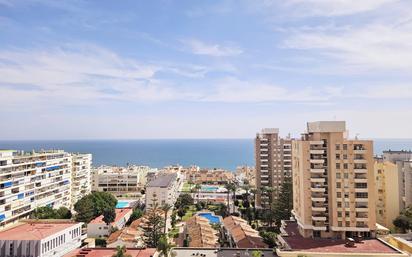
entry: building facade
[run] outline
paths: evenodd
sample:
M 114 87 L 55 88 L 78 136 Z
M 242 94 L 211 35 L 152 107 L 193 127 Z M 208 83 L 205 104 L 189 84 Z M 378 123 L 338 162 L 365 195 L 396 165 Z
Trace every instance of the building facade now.
M 151 170 L 151 168 L 147 166 L 137 166 L 133 165 L 125 167 L 111 166 L 104 166 L 98 167 L 93 169 L 92 174 L 92 191 L 102 191 L 109 192 L 117 196 L 125 195 L 129 196 L 140 195 L 140 191 L 145 187 L 147 175 Z
M 85 235 L 82 235 L 82 223 L 76 223 L 68 221 L 56 220 L 52 221 L 28 221 L 6 230 L 0 232 L 0 256 L 9 257 L 60 257 L 73 250 L 81 246 L 81 240 L 85 238 Z
M 91 175 L 92 155 L 88 154 L 72 153 L 71 155 L 72 167 L 72 174 L 71 179 L 72 177 L 71 190 L 71 199 L 72 207 L 79 200 L 83 197 L 91 192 Z
M 21 152 L 10 150 L 4 150 L 0 152 L 0 226 L 3 227 L 20 219 L 28 216 L 35 208 L 43 206 L 48 206 L 56 208 L 63 206 L 70 208 L 71 202 L 71 158 L 70 154 L 63 151 Z
M 279 137 L 279 130 L 276 128 L 267 128 L 258 133 L 255 139 L 256 183 L 257 192 L 256 197 L 256 206 L 266 208 L 276 199 L 283 183 L 286 178 L 291 179 L 292 170 L 291 139 L 289 138 L 284 139 Z
M 304 237 L 325 238 L 343 238 L 355 236 L 374 237 L 376 229 L 375 194 L 375 184 L 373 150 L 373 142 L 369 140 L 350 140 L 346 138 L 346 129 L 344 121 L 322 121 L 320 122 L 308 122 L 307 127 L 307 133 L 303 134 L 301 140 L 294 140 L 292 145 L 293 153 L 293 214 L 297 222 L 300 234 Z
M 166 174 L 162 174 L 152 180 L 146 185 L 146 189 L 145 200 L 146 208 L 151 209 L 156 203 L 160 207 L 167 204 L 172 206 L 176 201 L 180 190 L 182 186 L 183 180 L 181 176 L 177 173 L 170 173 Z
M 196 166 L 186 169 L 184 172 L 187 179 L 190 183 L 199 184 L 223 184 L 234 180 L 234 176 L 232 172 L 226 170 L 220 169 L 200 169 L 200 168 Z
M 112 223 L 108 224 L 106 224 L 103 220 L 103 215 L 101 215 L 92 220 L 88 225 L 87 223 L 87 233 L 88 237 L 98 238 L 103 237 L 109 236 L 112 232 L 115 229 L 119 230 L 123 229 L 125 225 L 129 219 L 134 209 L 130 208 L 123 208 L 121 209 L 115 209 L 115 213 L 116 213 L 115 219 Z
M 392 222 L 400 213 L 403 200 L 402 199 L 402 194 L 401 187 L 403 183 L 402 177 L 399 174 L 397 165 L 389 161 L 375 160 L 374 169 L 376 181 L 376 222 L 388 228 L 393 228 L 394 226 Z

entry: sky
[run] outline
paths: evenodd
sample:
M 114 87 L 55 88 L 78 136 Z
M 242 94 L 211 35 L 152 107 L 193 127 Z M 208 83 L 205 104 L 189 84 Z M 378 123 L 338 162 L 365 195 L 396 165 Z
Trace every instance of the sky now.
M 412 0 L 222 0 L 195 1 L 191 0 L 109 1 L 0 0 L 0 139 L 98 139 L 207 138 L 251 138 L 264 127 L 278 127 L 283 135 L 290 133 L 296 137 L 305 130 L 307 121 L 328 120 L 346 120 L 350 135 L 365 138 L 412 138 Z

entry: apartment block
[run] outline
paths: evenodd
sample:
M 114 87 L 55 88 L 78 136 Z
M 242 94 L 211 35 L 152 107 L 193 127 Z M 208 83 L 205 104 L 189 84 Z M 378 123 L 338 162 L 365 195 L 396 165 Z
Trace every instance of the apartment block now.
M 2 150 L 0 153 L 0 226 L 2 227 L 27 216 L 36 208 L 42 206 L 50 206 L 56 208 L 63 206 L 70 208 L 71 202 L 71 158 L 70 154 L 60 150 L 55 151 L 28 152 L 9 150 Z
M 145 188 L 147 175 L 152 169 L 147 166 L 141 166 L 131 165 L 126 167 L 110 166 L 102 166 L 92 169 L 92 191 L 102 191 L 109 192 L 117 196 L 125 195 L 129 196 L 140 195 L 140 191 Z
M 398 171 L 397 165 L 391 162 L 387 161 L 380 160 L 376 160 L 374 167 L 376 182 L 376 222 L 388 228 L 393 228 L 394 226 L 392 222 L 400 213 L 403 200 L 402 199 L 402 191 L 401 189 L 403 182 L 401 175 Z
M 234 180 L 234 176 L 232 172 L 226 170 L 220 169 L 200 169 L 200 167 L 194 166 L 184 170 L 184 173 L 187 179 L 190 183 L 199 184 L 223 184 Z
M 400 207 L 401 212 L 403 209 L 412 205 L 412 151 L 397 151 L 389 150 L 383 152 L 383 161 L 390 162 L 396 165 L 397 167 L 399 179 L 399 192 L 401 200 Z
M 255 138 L 256 184 L 258 191 L 256 195 L 256 206 L 264 208 L 267 208 L 277 197 L 285 178 L 291 178 L 292 172 L 292 165 L 291 163 L 292 159 L 291 144 L 292 140 L 289 138 L 284 139 L 279 137 L 279 129 L 275 128 L 265 128 Z M 271 192 L 267 190 L 265 190 L 270 188 Z
M 347 139 L 345 121 L 321 121 L 319 122 L 308 122 L 307 127 L 307 132 L 303 134 L 301 139 L 292 141 L 293 171 L 293 214 L 297 222 L 300 234 L 306 238 L 341 238 L 361 236 L 366 237 L 374 237 L 376 229 L 374 160 L 373 159 L 373 142 L 369 140 Z
M 159 208 L 165 204 L 174 205 L 179 194 L 179 192 L 182 186 L 183 180 L 179 174 L 181 173 L 169 173 L 167 174 L 162 174 L 157 177 L 149 182 L 146 186 L 146 191 L 145 198 L 146 207 L 150 209 L 156 202 Z
M 79 200 L 84 196 L 91 192 L 91 173 L 92 155 L 88 154 L 72 153 L 71 155 L 72 167 L 72 174 L 71 179 L 72 177 L 71 190 L 71 200 L 72 206 Z

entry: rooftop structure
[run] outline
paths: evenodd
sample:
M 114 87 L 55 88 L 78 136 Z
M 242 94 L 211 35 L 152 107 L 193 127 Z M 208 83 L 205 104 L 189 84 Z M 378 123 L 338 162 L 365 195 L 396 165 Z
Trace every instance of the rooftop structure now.
M 230 243 L 231 247 L 246 248 L 267 248 L 267 245 L 263 241 L 259 234 L 259 232 L 252 228 L 246 221 L 239 217 L 233 216 L 229 216 L 223 219 L 223 223 L 225 234 Z
M 176 173 L 173 173 L 169 174 L 164 174 L 159 176 L 153 180 L 149 182 L 146 186 L 146 188 L 149 187 L 159 187 L 166 188 L 172 185 L 177 178 L 177 174 Z
M 252 253 L 257 250 L 261 252 L 261 257 L 271 257 L 278 256 L 273 251 L 273 249 L 264 248 L 258 249 L 252 248 L 254 249 L 246 248 L 207 248 L 187 247 L 183 248 L 179 247 L 176 247 L 171 250 L 171 254 L 176 257 L 252 257 Z
M 343 239 L 320 239 L 306 238 L 300 235 L 298 225 L 295 221 L 283 221 L 281 232 L 282 232 L 278 237 L 281 246 L 276 251 L 279 256 L 299 256 L 297 255 L 318 257 L 331 256 L 350 256 L 385 257 L 408 256 L 382 240 L 372 239 L 362 240 L 362 241 L 354 244 L 354 246 L 346 246 L 347 241 Z
M 164 173 L 158 174 L 158 176 L 150 181 L 146 186 L 145 203 L 147 208 L 152 208 L 156 203 L 160 207 L 166 204 L 173 205 L 175 202 L 183 185 L 184 180 L 183 179 L 180 172 L 175 172 L 171 173 Z
M 189 243 L 189 247 L 215 248 L 219 246 L 218 239 L 219 239 L 217 235 L 219 233 L 215 230 L 214 230 L 210 224 L 208 219 L 200 216 L 196 215 L 187 220 L 185 229 L 185 233 Z
M 191 167 L 185 171 L 186 177 L 189 182 L 197 184 L 222 184 L 228 181 L 233 181 L 234 177 L 233 173 L 229 171 L 221 169 L 201 169 L 198 167 Z
M 66 253 L 80 246 L 82 237 L 82 223 L 76 223 L 65 220 L 43 220 L 39 221 L 27 220 L 26 221 L 9 228 L 0 232 L 0 256 L 21 257 L 37 256 L 42 257 L 55 257 L 62 256 Z

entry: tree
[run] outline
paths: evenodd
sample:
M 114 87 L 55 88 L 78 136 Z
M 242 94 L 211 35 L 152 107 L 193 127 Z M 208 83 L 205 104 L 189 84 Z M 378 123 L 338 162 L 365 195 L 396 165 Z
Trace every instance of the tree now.
M 134 221 L 142 217 L 143 215 L 143 211 L 141 209 L 137 208 L 135 208 L 132 213 L 127 223 L 127 225 L 129 225 Z
M 269 232 L 263 231 L 259 233 L 262 238 L 265 244 L 266 243 L 270 249 L 276 246 L 276 244 L 277 234 L 274 232 Z
M 144 240 L 147 246 L 156 248 L 158 245 L 161 236 L 165 225 L 164 222 L 163 218 L 159 215 L 158 203 L 157 202 L 156 194 L 154 194 L 153 197 L 152 203 L 147 213 L 147 221 L 143 229 L 144 229 Z
M 168 233 L 167 232 L 166 229 L 167 231 L 167 221 L 168 213 L 172 208 L 173 207 L 169 204 L 164 204 L 161 208 L 164 212 L 164 234 Z
M 91 194 L 95 209 L 94 207 L 95 215 L 96 217 L 102 214 L 105 209 L 115 208 L 117 203 L 117 199 L 111 194 L 107 192 L 94 192 Z
M 261 257 L 262 255 L 262 251 L 258 250 L 253 250 L 252 253 L 252 257 Z
M 162 256 L 167 257 L 170 250 L 173 246 L 174 245 L 170 244 L 168 240 L 166 235 L 162 235 L 160 239 L 158 244 L 157 249 L 160 253 Z
M 200 184 L 196 184 L 195 187 L 197 194 L 197 203 L 199 203 L 200 193 L 201 185 Z
M 173 211 L 171 217 L 171 224 L 173 228 L 175 227 L 176 223 L 176 211 Z
M 177 213 L 179 217 L 183 218 L 184 215 L 185 217 L 186 211 L 183 209 L 178 209 L 178 212 Z
M 31 216 L 35 219 L 54 219 L 56 218 L 56 214 L 53 208 L 48 206 L 43 206 L 45 207 L 39 207 L 35 209 Z
M 85 196 L 75 203 L 74 208 L 74 209 L 77 213 L 76 218 L 75 216 L 76 221 L 80 222 L 89 223 L 92 219 L 96 217 L 95 215 L 95 211 L 93 201 L 93 199 L 91 195 L 87 195 Z
M 113 256 L 112 254 L 112 257 L 131 257 L 131 255 L 127 254 L 126 255 L 127 248 L 126 250 L 126 246 L 122 245 L 124 246 L 117 246 L 116 248 L 116 252 Z
M 399 215 L 394 221 L 393 219 L 393 224 L 399 229 L 400 229 L 402 233 L 406 233 L 406 231 L 411 229 L 411 219 L 404 215 Z
M 60 207 L 60 208 L 56 210 L 56 215 L 58 219 L 70 219 L 72 218 L 72 214 L 70 210 L 68 208 L 64 207 Z
M 185 209 L 189 207 L 189 206 L 194 204 L 194 200 L 192 196 L 191 195 L 186 193 L 187 194 L 180 194 L 176 201 L 175 206 L 176 209 Z
M 116 217 L 116 213 L 114 208 L 107 208 L 103 210 L 103 219 L 102 219 L 106 224 L 107 225 L 108 225 L 113 222 L 114 222 Z
M 228 181 L 225 185 L 225 187 L 227 191 L 227 205 L 229 208 L 227 208 L 227 211 L 229 215 L 230 210 L 230 193 L 234 191 L 235 189 L 236 191 L 236 188 L 234 184 L 229 182 Z
M 290 218 L 292 209 L 293 209 L 293 195 L 292 182 L 290 178 L 285 178 L 281 188 L 280 193 L 277 200 L 276 200 L 272 206 L 273 214 L 276 225 L 279 228 L 281 224 L 281 220 L 287 220 Z

